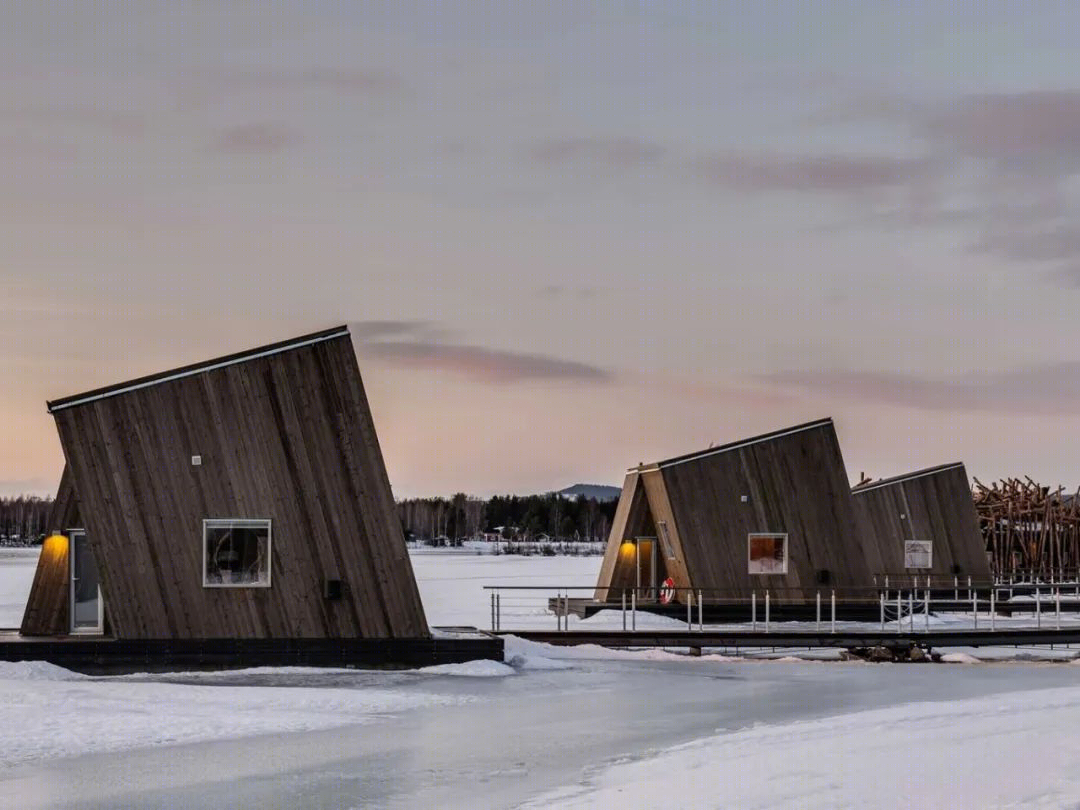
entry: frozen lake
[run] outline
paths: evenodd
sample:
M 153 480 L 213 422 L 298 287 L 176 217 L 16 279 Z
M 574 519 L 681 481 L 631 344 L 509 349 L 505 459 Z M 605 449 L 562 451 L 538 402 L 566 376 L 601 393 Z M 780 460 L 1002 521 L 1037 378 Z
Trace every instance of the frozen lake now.
M 0 665 L 0 808 L 307 808 L 716 807 L 1061 807 L 1080 802 L 1080 746 L 1074 730 L 1080 722 L 1080 666 L 1071 664 L 886 665 L 694 659 L 661 652 L 629 653 L 547 648 L 511 640 L 509 667 L 491 663 L 417 672 L 278 670 L 88 679 L 45 665 Z M 451 552 L 418 552 L 412 556 L 431 623 L 486 625 L 489 615 L 483 584 L 580 585 L 594 580 L 600 558 L 489 557 Z M 34 554 L 0 552 L 0 624 L 17 624 L 34 565 Z

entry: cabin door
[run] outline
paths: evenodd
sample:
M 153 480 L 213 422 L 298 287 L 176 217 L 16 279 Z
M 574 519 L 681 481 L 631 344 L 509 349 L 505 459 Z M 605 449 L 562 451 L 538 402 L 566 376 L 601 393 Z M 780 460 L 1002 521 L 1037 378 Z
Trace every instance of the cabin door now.
M 83 529 L 69 530 L 70 546 L 70 602 L 69 609 L 71 632 L 86 634 L 102 633 L 104 613 L 96 561 Z
M 653 600 L 657 598 L 657 546 L 655 538 L 646 538 L 638 537 L 636 541 L 636 587 L 639 600 Z

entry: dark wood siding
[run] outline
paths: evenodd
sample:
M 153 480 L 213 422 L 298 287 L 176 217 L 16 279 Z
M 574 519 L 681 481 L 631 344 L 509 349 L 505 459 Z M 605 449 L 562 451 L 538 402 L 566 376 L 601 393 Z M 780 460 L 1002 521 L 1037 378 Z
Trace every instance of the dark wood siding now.
M 45 543 L 38 562 L 19 632 L 25 635 L 63 635 L 69 631 L 69 543 Z M 72 528 L 81 528 L 79 514 L 78 503 L 69 470 L 65 467 L 49 517 L 48 534 L 63 533 Z
M 773 589 L 775 598 L 809 599 L 819 589 L 870 586 L 877 558 L 875 549 L 864 549 L 860 542 L 849 483 L 836 434 L 831 419 L 661 463 L 655 469 L 662 482 L 648 498 L 653 517 L 668 510 L 676 531 L 685 572 L 672 569 L 692 587 L 721 593 L 726 598 L 747 598 L 753 590 Z M 788 567 L 785 575 L 752 575 L 748 573 L 748 540 L 750 533 L 786 533 L 788 537 Z M 830 585 L 818 585 L 819 571 L 827 571 Z
M 417 637 L 429 634 L 350 338 L 345 335 L 123 391 L 53 411 L 81 505 L 88 538 L 97 559 L 107 611 L 115 635 L 122 638 L 313 637 Z M 271 519 L 272 586 L 268 588 L 204 588 L 202 584 L 202 520 L 217 518 Z M 340 600 L 323 599 L 324 579 L 341 579 L 344 589 Z
M 874 571 L 881 573 L 927 573 L 935 575 L 952 575 L 956 573 L 982 580 L 990 578 L 990 570 L 965 468 L 961 463 L 857 488 L 852 493 L 864 544 L 878 547 L 882 565 Z M 932 541 L 932 568 L 909 572 L 904 569 L 904 543 L 907 539 Z

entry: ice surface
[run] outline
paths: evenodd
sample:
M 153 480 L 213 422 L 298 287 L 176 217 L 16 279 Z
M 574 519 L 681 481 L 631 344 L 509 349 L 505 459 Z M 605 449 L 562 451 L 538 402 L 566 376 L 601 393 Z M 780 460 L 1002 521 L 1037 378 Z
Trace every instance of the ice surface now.
M 411 673 L 287 667 L 90 679 L 44 663 L 0 664 L 0 807 L 174 807 L 265 806 L 505 808 L 530 800 L 532 807 L 926 807 L 1061 806 L 1077 802 L 1071 774 L 1080 772 L 1080 747 L 1071 730 L 1080 719 L 1080 693 L 1072 666 L 997 663 L 1016 660 L 1074 660 L 1077 649 L 953 648 L 942 652 L 987 662 L 980 666 L 907 666 L 834 663 L 837 651 L 741 650 L 736 658 L 714 649 L 697 658 L 681 650 L 616 650 L 539 644 L 508 636 L 505 662 L 474 662 Z M 417 552 L 412 559 L 431 624 L 488 626 L 491 598 L 483 584 L 537 584 L 551 590 L 527 596 L 503 592 L 504 623 L 555 629 L 546 601 L 555 588 L 595 582 L 599 558 L 492 557 L 466 553 Z M 0 565 L 0 604 L 24 597 L 33 574 L 34 554 Z M 570 627 L 621 627 L 622 611 L 611 609 L 584 621 L 572 617 Z M 638 613 L 638 627 L 685 627 L 680 619 Z M 974 618 L 966 614 L 930 618 L 932 627 L 968 627 Z M 997 623 L 1033 624 L 1032 614 Z M 812 628 L 814 623 L 784 623 L 784 629 Z M 23 608 L 19 603 L 8 622 L 17 624 Z
M 217 685 L 198 685 L 162 681 L 142 682 L 129 678 L 88 678 L 40 662 L 6 665 L 0 672 L 0 750 L 6 763 L 156 745 L 186 743 L 273 733 L 307 731 L 369 722 L 384 715 L 436 704 L 458 703 L 468 698 L 414 690 L 365 686 L 361 689 Z M 242 673 L 221 673 L 231 677 L 242 677 Z M 191 675 L 164 676 L 176 680 Z
M 1072 688 L 955 701 L 916 703 L 802 721 L 754 726 L 672 748 L 655 756 L 625 761 L 588 775 L 581 783 L 547 793 L 523 806 L 529 808 L 717 808 L 909 808 L 1066 807 L 1080 802 L 1080 744 L 1074 732 L 1080 720 L 1080 689 Z

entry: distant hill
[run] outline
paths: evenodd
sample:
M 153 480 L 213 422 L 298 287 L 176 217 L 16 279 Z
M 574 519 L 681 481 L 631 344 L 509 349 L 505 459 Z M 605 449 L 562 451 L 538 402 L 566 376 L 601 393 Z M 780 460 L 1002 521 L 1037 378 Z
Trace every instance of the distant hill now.
M 613 486 L 579 483 L 560 490 L 555 494 L 565 498 L 592 498 L 598 501 L 610 501 L 617 500 L 621 494 L 621 488 Z

